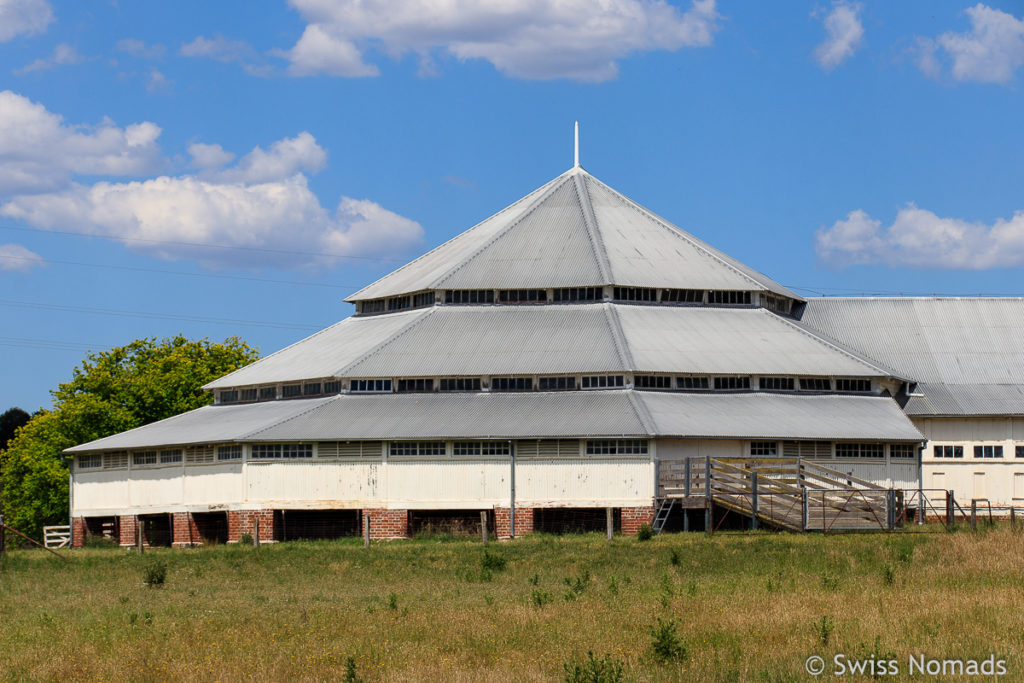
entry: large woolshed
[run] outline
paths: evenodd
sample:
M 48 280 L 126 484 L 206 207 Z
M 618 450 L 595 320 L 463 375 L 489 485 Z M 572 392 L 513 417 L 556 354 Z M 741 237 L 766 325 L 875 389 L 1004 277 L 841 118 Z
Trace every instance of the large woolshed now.
M 425 529 L 480 525 L 481 511 L 499 536 L 604 526 L 610 508 L 614 524 L 624 535 L 672 516 L 698 528 L 707 516 L 662 506 L 669 496 L 697 498 L 680 477 L 712 459 L 752 459 L 808 462 L 879 489 L 916 489 L 921 481 L 922 422 L 910 419 L 902 407 L 920 405 L 915 366 L 859 351 L 838 329 L 820 322 L 831 315 L 830 302 L 814 303 L 816 325 L 801 319 L 813 305 L 769 278 L 720 252 L 625 197 L 576 166 L 483 222 L 352 295 L 355 315 L 207 385 L 215 404 L 73 448 L 72 516 L 76 543 L 87 533 L 114 534 L 127 546 L 142 532 L 149 544 L 193 544 L 203 539 L 233 542 L 256 530 L 264 541 L 357 534 L 366 516 L 372 538 L 401 538 Z

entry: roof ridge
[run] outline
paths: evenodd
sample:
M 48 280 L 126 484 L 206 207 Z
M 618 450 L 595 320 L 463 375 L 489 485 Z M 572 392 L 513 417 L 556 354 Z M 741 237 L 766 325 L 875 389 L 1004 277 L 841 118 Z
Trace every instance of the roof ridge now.
M 293 347 L 326 333 L 336 327 L 352 319 L 351 315 L 308 336 L 298 340 L 266 356 L 260 358 L 246 365 L 236 369 L 222 376 L 218 377 L 203 385 L 200 388 L 205 390 L 214 383 L 230 377 L 255 364 L 267 360 L 285 352 Z
M 835 340 L 829 335 L 807 327 L 802 324 L 762 308 L 758 308 L 765 315 L 772 316 L 810 338 L 825 346 L 830 347 L 848 357 L 875 370 L 886 374 L 886 376 L 906 381 L 913 379 L 904 376 L 893 368 L 887 367 L 880 362 Z
M 556 184 L 563 176 L 567 176 L 570 172 L 565 172 L 543 185 L 498 211 L 426 252 L 409 262 L 377 279 L 343 300 L 350 302 L 362 292 L 393 276 L 406 270 L 425 259 L 439 250 L 467 235 L 492 220 L 505 213 L 510 212 L 533 195 L 538 195 L 538 199 L 528 206 L 534 206 L 541 196 L 546 197 L 550 190 L 544 190 Z M 458 268 L 447 271 L 443 276 L 439 277 L 437 281 L 449 276 Z M 478 252 L 474 252 L 470 257 L 475 256 Z
M 580 173 L 574 173 L 573 178 L 577 196 L 580 203 L 589 240 L 593 249 L 600 273 L 604 284 L 614 284 L 611 277 L 611 266 L 603 240 L 597 226 L 597 221 L 586 184 Z
M 602 304 L 609 327 L 614 345 L 618 354 L 624 370 L 629 371 L 633 371 L 635 363 L 624 333 L 621 322 L 614 304 L 606 302 Z
M 432 306 L 423 310 L 424 314 L 416 318 L 383 341 L 368 350 L 346 365 L 343 366 L 335 372 L 335 376 L 340 377 L 362 362 L 388 345 L 392 343 L 414 328 L 432 315 L 438 310 L 438 306 Z
M 311 412 L 342 398 L 343 395 L 340 394 L 320 401 L 316 404 L 305 409 L 290 415 L 280 420 L 243 434 L 238 437 L 238 440 L 244 440 L 252 438 L 260 433 L 284 424 L 297 418 L 308 414 Z
M 538 208 L 538 206 L 564 184 L 564 178 L 571 176 L 571 171 L 562 174 L 549 183 L 548 189 L 538 195 L 534 201 L 525 207 L 518 217 L 486 241 L 477 249 L 432 282 L 432 286 L 436 287 L 442 284 L 446 280 L 454 275 L 484 251 L 513 229 L 519 225 Z
M 681 239 L 697 250 L 760 288 L 770 291 L 775 291 L 751 276 L 735 265 L 729 262 L 729 258 L 695 236 L 664 219 L 588 173 L 587 176 L 601 187 L 625 202 L 628 207 L 648 218 L 677 238 Z M 788 289 L 775 282 L 782 289 L 788 291 Z M 764 277 L 774 283 L 773 279 Z
M 645 403 L 635 390 L 629 390 L 627 394 L 629 401 L 635 412 L 638 419 L 649 435 L 653 436 L 657 435 L 655 421 Z

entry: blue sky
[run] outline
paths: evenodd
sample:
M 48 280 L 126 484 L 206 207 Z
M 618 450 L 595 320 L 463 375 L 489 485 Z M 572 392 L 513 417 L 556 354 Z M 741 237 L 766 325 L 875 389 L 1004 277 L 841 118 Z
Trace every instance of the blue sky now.
M 1024 114 L 1024 2 L 653 2 L 649 0 L 539 0 L 489 3 L 392 0 L 343 1 L 242 2 L 108 3 L 0 0 L 0 406 L 49 407 L 51 391 L 87 353 L 149 336 L 242 337 L 268 354 L 352 313 L 341 298 L 490 215 L 572 166 L 572 121 L 581 121 L 581 164 L 597 177 L 676 224 L 805 295 L 900 294 L 1024 295 Z

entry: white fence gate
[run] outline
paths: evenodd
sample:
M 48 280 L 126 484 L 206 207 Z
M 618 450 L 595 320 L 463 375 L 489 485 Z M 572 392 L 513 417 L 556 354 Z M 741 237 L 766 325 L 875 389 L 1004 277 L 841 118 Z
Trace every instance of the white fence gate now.
M 44 543 L 46 548 L 64 548 L 69 547 L 71 539 L 71 529 L 69 525 L 57 525 L 55 526 L 44 526 Z

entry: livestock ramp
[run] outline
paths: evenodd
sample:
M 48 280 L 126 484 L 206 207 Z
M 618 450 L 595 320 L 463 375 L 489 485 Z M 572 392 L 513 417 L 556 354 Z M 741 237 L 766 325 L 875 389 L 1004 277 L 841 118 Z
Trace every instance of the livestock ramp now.
M 706 529 L 715 530 L 716 512 L 720 523 L 723 512 L 730 511 L 750 519 L 752 527 L 766 526 L 794 531 L 891 530 L 901 524 L 903 503 L 901 491 L 888 489 L 820 464 L 798 458 L 727 458 L 694 457 L 660 464 L 654 531 L 662 531 L 676 505 L 685 510 L 705 509 Z

